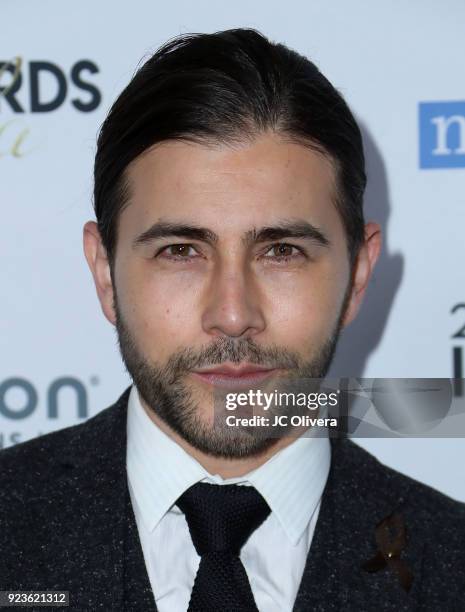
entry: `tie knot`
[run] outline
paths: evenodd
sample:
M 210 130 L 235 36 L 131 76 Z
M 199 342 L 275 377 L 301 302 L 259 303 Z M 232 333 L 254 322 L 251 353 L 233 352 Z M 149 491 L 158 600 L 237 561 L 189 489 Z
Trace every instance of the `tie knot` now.
M 270 512 L 269 505 L 253 486 L 225 485 L 220 485 L 205 483 L 197 483 L 186 490 L 177 501 L 178 506 L 184 514 L 189 528 L 192 540 L 197 552 L 200 556 L 210 552 L 225 552 L 235 555 L 239 555 L 240 550 L 252 533 L 263 522 Z

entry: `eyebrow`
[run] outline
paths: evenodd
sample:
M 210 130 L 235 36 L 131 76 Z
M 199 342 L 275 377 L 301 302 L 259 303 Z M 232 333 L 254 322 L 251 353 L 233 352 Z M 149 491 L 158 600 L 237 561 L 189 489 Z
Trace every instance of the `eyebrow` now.
M 246 232 L 243 238 L 243 242 L 248 245 L 289 238 L 302 238 L 313 241 L 323 246 L 329 246 L 330 242 L 326 235 L 316 226 L 306 221 L 283 221 L 273 226 L 266 226 L 259 229 L 255 228 Z M 135 238 L 132 243 L 133 248 L 148 244 L 157 239 L 173 237 L 191 239 L 214 244 L 220 239 L 216 233 L 206 228 L 186 223 L 177 223 L 160 221 L 154 224 Z

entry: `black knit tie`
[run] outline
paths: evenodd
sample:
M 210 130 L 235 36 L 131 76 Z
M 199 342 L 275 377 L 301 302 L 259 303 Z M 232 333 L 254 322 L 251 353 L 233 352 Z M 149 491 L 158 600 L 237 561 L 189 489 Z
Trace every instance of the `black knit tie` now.
M 190 599 L 188 612 L 257 612 L 257 608 L 245 569 L 239 557 L 240 550 L 252 533 L 268 516 L 270 509 L 263 497 L 252 486 L 220 485 L 205 483 L 197 483 L 191 487 L 178 499 L 177 504 L 185 515 L 195 549 L 201 558 Z

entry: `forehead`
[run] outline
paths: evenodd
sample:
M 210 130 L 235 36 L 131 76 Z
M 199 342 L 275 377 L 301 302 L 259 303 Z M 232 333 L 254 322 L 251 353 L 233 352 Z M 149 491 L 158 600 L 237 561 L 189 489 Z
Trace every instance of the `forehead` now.
M 265 134 L 250 142 L 231 145 L 208 145 L 178 141 L 167 141 L 156 145 L 132 162 L 126 172 L 130 188 L 130 202 L 120 217 L 120 234 L 131 234 L 160 219 L 194 220 L 207 224 L 219 234 L 235 229 L 246 231 L 251 225 L 269 223 L 275 218 L 298 217 L 319 224 L 341 224 L 335 206 L 336 180 L 333 164 L 327 157 L 306 146 L 287 141 L 275 134 Z

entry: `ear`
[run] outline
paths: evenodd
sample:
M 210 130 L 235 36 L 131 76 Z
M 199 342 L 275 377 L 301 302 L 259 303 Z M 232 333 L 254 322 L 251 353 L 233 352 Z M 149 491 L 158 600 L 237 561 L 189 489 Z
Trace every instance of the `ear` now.
M 108 321 L 114 325 L 116 324 L 116 317 L 113 305 L 114 291 L 110 271 L 110 267 L 106 251 L 101 239 L 97 224 L 93 221 L 88 221 L 83 228 L 83 244 L 85 256 L 93 277 L 98 297 L 104 314 Z
M 378 223 L 370 222 L 365 225 L 365 238 L 354 263 L 352 273 L 352 287 L 342 324 L 345 327 L 354 320 L 359 310 L 375 265 L 379 256 L 381 248 L 382 240 L 381 228 Z

